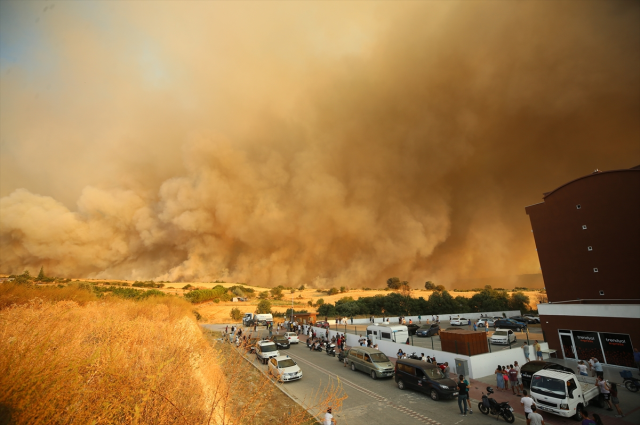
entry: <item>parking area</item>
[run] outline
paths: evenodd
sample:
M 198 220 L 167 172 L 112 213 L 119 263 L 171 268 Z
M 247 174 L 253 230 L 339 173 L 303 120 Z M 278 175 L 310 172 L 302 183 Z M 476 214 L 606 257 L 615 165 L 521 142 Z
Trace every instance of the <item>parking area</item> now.
M 543 337 L 540 325 L 528 325 L 528 332 L 515 332 L 516 337 L 516 341 L 510 345 L 504 345 L 488 344 L 490 351 L 520 348 L 527 339 L 532 343 L 536 340 L 543 342 Z M 409 338 L 409 345 L 416 347 L 416 354 L 419 348 L 426 348 L 436 350 L 441 350 L 440 336 L 426 337 L 413 336 Z M 369 324 L 359 325 L 337 325 L 333 324 L 330 329 L 342 333 L 352 334 L 366 336 L 366 330 Z M 473 326 L 451 326 L 449 321 L 440 321 L 440 327 L 442 331 L 448 328 L 453 328 L 473 331 Z M 485 333 L 488 340 L 495 330 L 492 327 L 487 330 L 480 328 L 474 332 Z M 408 352 L 413 351 L 409 348 Z

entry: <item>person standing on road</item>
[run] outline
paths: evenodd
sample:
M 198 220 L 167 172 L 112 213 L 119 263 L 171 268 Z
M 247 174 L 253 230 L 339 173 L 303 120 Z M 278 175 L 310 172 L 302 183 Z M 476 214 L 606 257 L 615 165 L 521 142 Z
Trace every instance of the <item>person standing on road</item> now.
M 517 373 L 517 381 L 518 391 L 518 395 L 520 395 L 520 392 L 524 390 L 523 385 L 522 377 L 521 373 L 521 369 L 517 361 L 515 361 L 514 364 L 514 369 L 516 369 Z
M 579 361 L 577 366 L 579 373 L 579 375 L 584 376 L 588 376 L 587 369 L 588 369 L 583 360 Z
M 542 355 L 541 347 L 538 341 L 539 340 L 535 340 L 534 348 L 536 353 L 536 359 L 541 361 L 543 360 Z
M 509 379 L 513 394 L 516 395 L 516 388 L 518 392 L 517 395 L 520 396 L 520 388 L 518 384 L 517 378 L 518 372 L 514 367 L 514 365 L 510 365 L 510 368 L 508 372 Z
M 468 399 L 467 388 L 467 384 L 465 384 L 463 375 L 459 375 L 459 381 L 457 385 L 458 389 L 458 405 L 462 416 L 467 416 L 467 404 L 466 400 Z M 464 412 L 463 409 L 463 404 L 464 406 Z
M 591 377 L 595 377 L 595 371 L 594 366 L 595 362 L 593 357 L 588 360 L 589 369 L 591 373 Z
M 421 324 L 421 315 L 418 315 L 419 324 Z
M 623 414 L 619 405 L 618 393 L 617 388 L 617 384 L 615 383 L 611 383 L 610 389 L 611 399 L 612 404 L 614 405 L 618 413 L 615 417 L 624 417 L 624 414 Z
M 529 398 L 527 390 L 523 390 L 523 396 L 521 399 L 521 403 L 524 407 L 524 412 L 527 419 L 528 419 L 529 415 L 529 414 L 533 412 L 532 408 L 535 404 L 534 400 L 530 397 Z
M 463 382 L 467 385 L 467 400 L 468 410 L 470 414 L 473 414 L 472 407 L 471 409 L 471 404 L 469 392 L 470 385 L 469 381 L 465 378 Z M 448 374 L 447 377 L 449 376 Z M 447 364 L 448 366 L 448 363 Z
M 529 414 L 526 421 L 527 425 L 545 425 L 545 423 L 542 416 L 536 412 L 536 406 L 532 404 L 531 408 L 532 412 L 530 413 Z
M 473 330 L 476 331 L 477 331 L 477 321 L 473 323 Z
M 327 411 L 324 418 L 323 425 L 336 425 L 337 423 L 335 419 L 332 414 L 332 410 L 330 406 L 327 410 Z
M 502 371 L 502 368 L 499 364 L 497 368 L 494 372 L 496 375 L 497 382 L 497 386 L 498 390 L 506 388 L 504 386 L 504 383 Z
M 607 383 L 603 378 L 602 376 L 598 375 L 597 379 L 596 380 L 596 384 L 599 388 L 601 396 L 606 402 L 608 406 L 609 407 L 605 410 L 611 411 L 613 410 L 610 398 L 610 388 Z

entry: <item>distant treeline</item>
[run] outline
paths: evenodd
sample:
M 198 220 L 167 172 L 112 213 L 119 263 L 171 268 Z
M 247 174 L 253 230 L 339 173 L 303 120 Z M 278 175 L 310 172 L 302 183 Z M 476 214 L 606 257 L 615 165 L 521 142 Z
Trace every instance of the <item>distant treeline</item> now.
M 426 300 L 422 297 L 414 298 L 406 294 L 396 292 L 385 295 L 378 295 L 371 297 L 363 297 L 355 300 L 351 297 L 345 297 L 339 300 L 335 304 L 327 303 L 321 305 L 317 310 L 319 315 L 328 317 L 364 315 L 389 316 L 412 315 L 428 315 L 449 314 L 514 310 L 518 310 L 522 312 L 529 311 L 530 298 L 522 292 L 516 292 L 509 294 L 503 290 L 498 290 L 487 287 L 470 298 L 459 296 L 454 297 L 445 290 L 441 291 L 434 291 Z

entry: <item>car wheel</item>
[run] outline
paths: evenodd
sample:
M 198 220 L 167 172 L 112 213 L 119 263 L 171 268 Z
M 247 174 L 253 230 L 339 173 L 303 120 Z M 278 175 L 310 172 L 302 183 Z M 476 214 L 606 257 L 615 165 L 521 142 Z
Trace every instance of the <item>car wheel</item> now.
M 431 399 L 435 401 L 439 400 L 440 396 L 438 392 L 434 389 L 431 389 L 430 394 Z
M 354 363 L 351 363 L 351 369 L 352 371 L 356 371 L 356 368 Z
M 404 390 L 405 388 L 404 382 L 402 380 L 398 380 L 397 383 L 397 385 L 400 390 Z
M 371 378 L 375 380 L 376 378 L 377 380 L 377 376 L 375 372 L 375 371 L 372 370 L 370 376 L 371 374 Z
M 514 337 L 514 342 L 517 342 L 517 337 Z
M 625 388 L 630 391 L 633 392 L 637 392 L 639 389 L 638 385 L 633 382 L 629 380 L 628 379 L 625 383 Z
M 583 409 L 582 405 L 578 405 L 576 409 L 576 413 L 575 414 L 572 418 L 576 421 L 580 421 L 582 420 L 582 416 L 581 414 L 583 410 Z

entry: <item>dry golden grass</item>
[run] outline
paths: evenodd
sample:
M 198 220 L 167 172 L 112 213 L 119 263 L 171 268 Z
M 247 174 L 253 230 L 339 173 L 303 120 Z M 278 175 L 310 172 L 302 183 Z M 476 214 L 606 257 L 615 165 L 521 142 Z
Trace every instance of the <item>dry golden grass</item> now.
M 0 309 L 4 309 L 13 304 L 23 304 L 35 298 L 52 301 L 58 301 L 65 300 L 74 301 L 81 305 L 85 305 L 88 301 L 95 301 L 97 298 L 92 292 L 82 288 L 77 284 L 73 284 L 60 288 L 56 285 L 39 286 L 29 285 L 23 285 L 11 283 L 2 283 L 0 286 Z
M 0 370 L 0 423 L 33 424 L 49 423 L 54 424 L 86 423 L 99 424 L 266 424 L 259 412 L 272 407 L 281 415 L 280 405 L 266 406 L 275 387 L 265 376 L 258 372 L 233 349 L 212 343 L 206 338 L 193 316 L 191 304 L 176 297 L 154 297 L 140 301 L 114 299 L 92 300 L 90 292 L 76 288 L 53 288 L 44 291 L 40 288 L 0 285 Z M 278 423 L 293 424 L 309 423 L 310 415 L 293 402 L 284 417 L 278 419 Z M 325 405 L 333 399 L 333 395 L 317 402 Z M 64 295 L 75 299 L 59 301 Z M 48 298 L 28 298 L 35 294 Z M 250 382 L 245 378 L 254 375 Z

